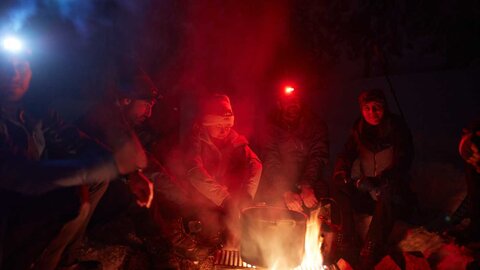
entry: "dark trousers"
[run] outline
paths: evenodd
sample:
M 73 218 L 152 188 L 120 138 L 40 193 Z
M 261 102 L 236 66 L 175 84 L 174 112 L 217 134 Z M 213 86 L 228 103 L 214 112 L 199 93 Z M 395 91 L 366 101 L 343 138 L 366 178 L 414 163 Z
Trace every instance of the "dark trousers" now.
M 356 238 L 354 214 L 367 214 L 373 216 L 367 232 L 365 243 L 370 242 L 375 242 L 377 246 L 386 244 L 394 224 L 396 220 L 401 219 L 406 220 L 416 205 L 413 193 L 404 187 L 390 187 L 383 189 L 377 201 L 373 200 L 369 193 L 360 191 L 352 185 L 344 185 L 346 186 L 337 187 L 334 192 L 334 197 L 338 204 L 337 212 L 332 214 L 332 221 L 335 223 L 342 223 L 342 232 L 347 238 L 352 239 Z

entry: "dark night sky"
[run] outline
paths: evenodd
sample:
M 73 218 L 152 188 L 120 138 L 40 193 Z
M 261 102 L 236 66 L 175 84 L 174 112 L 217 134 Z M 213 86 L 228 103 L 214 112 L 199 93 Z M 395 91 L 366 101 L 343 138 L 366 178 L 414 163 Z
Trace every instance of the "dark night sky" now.
M 15 1 L 3 0 L 0 4 L 1 32 L 10 31 L 15 27 L 28 39 L 34 53 L 32 61 L 34 75 L 31 96 L 36 99 L 51 102 L 67 115 L 75 116 L 81 112 L 85 103 L 98 99 L 110 84 L 115 69 L 129 63 L 118 59 L 130 58 L 141 64 L 151 75 L 166 98 L 167 104 L 181 107 L 181 120 L 191 120 L 196 97 L 208 92 L 224 92 L 232 96 L 238 129 L 249 136 L 253 144 L 267 107 L 274 105 L 274 95 L 284 81 L 294 82 L 307 98 L 309 104 L 328 122 L 332 147 L 332 161 L 345 139 L 349 128 L 358 114 L 355 95 L 366 87 L 382 87 L 391 98 L 384 75 L 387 70 L 416 140 L 418 168 L 452 167 L 452 175 L 461 170 L 461 163 L 455 151 L 461 128 L 480 114 L 480 97 L 478 89 L 480 81 L 480 5 L 478 1 L 431 0 L 353 1 L 280 0 L 264 1 L 247 0 L 207 1 L 184 0 L 132 1 L 61 1 Z M 156 120 L 166 118 L 165 110 L 158 106 Z M 183 131 L 189 125 L 182 122 L 180 126 Z
M 36 84 L 49 93 L 87 97 L 107 78 L 120 56 L 134 58 L 146 68 L 165 92 L 177 93 L 215 91 L 222 89 L 232 93 L 257 93 L 261 91 L 273 91 L 273 85 L 290 78 L 305 88 L 319 89 L 337 80 L 353 80 L 382 76 L 387 58 L 389 72 L 395 74 L 408 74 L 457 69 L 474 69 L 478 67 L 480 38 L 479 5 L 476 1 L 409 1 L 334 1 L 327 3 L 312 0 L 246 1 L 195 1 L 191 0 L 131 1 L 124 0 L 108 1 L 25 1 L 7 1 L 0 3 L 0 12 L 3 32 L 16 28 L 30 40 L 35 57 L 34 64 L 42 67 L 35 77 Z M 56 76 L 52 83 L 51 74 Z

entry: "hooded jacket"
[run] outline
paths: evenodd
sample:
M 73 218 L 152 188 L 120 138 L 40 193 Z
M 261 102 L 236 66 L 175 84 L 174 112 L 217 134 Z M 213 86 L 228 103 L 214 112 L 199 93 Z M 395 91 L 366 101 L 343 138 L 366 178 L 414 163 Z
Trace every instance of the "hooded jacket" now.
M 376 126 L 371 126 L 362 118 L 358 119 L 354 124 L 343 150 L 338 156 L 336 162 L 334 172 L 334 177 L 343 173 L 347 174 L 347 179 L 356 178 L 363 176 L 378 177 L 389 183 L 399 183 L 407 175 L 412 163 L 414 152 L 412 137 L 409 129 L 404 120 L 397 115 L 386 112 L 384 118 L 380 124 Z
M 232 129 L 226 139 L 224 146 L 220 148 L 215 145 L 211 139 L 205 127 L 201 126 L 197 126 L 192 133 L 187 144 L 185 160 L 186 172 L 186 178 L 191 185 L 202 194 L 219 207 L 230 194 L 239 192 L 246 193 L 252 199 L 254 198 L 257 190 L 262 170 L 262 165 L 260 160 L 248 145 L 247 139 Z

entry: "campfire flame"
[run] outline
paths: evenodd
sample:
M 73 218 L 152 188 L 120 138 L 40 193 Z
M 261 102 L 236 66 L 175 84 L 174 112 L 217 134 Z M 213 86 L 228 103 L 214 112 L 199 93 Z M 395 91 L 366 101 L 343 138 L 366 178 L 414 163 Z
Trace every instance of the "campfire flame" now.
M 293 270 L 321 270 L 325 269 L 323 265 L 323 257 L 321 251 L 322 239 L 320 230 L 321 226 L 319 215 L 321 209 L 319 208 L 313 211 L 312 211 L 308 220 L 307 225 L 305 237 L 305 251 L 304 256 L 301 264 L 297 267 Z M 282 267 L 278 260 L 269 270 L 277 270 L 282 269 Z
M 294 270 L 307 269 L 317 270 L 324 269 L 323 264 L 323 257 L 321 251 L 322 239 L 320 230 L 321 226 L 320 220 L 319 218 L 320 208 L 316 209 L 317 210 L 312 211 L 308 220 L 307 225 L 305 239 L 305 253 L 301 265 Z

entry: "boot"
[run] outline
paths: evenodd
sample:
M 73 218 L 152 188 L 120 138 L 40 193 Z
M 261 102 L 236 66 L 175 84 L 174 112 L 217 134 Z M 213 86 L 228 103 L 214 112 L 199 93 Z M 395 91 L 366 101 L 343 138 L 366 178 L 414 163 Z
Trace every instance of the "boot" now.
M 359 249 L 354 237 L 341 232 L 336 234 L 332 244 L 332 254 L 329 259 L 330 263 L 335 263 L 341 258 L 347 261 L 349 264 L 354 265 L 357 263 L 358 257 L 358 251 Z
M 171 227 L 171 231 L 168 237 L 171 243 L 174 253 L 178 256 L 186 259 L 193 260 L 198 260 L 198 249 L 197 242 L 191 234 L 187 233 L 186 229 L 184 225 L 184 220 L 181 218 L 174 221 Z

